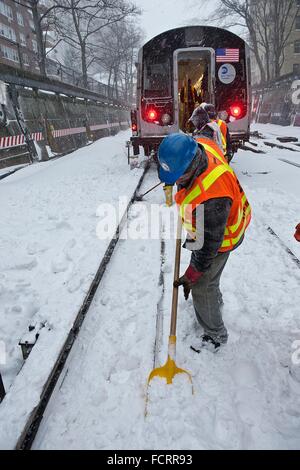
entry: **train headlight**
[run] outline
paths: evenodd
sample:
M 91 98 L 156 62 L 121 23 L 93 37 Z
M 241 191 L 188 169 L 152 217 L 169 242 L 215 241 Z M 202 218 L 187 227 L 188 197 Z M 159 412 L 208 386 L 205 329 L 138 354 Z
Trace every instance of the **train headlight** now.
M 168 125 L 171 121 L 171 116 L 169 114 L 165 113 L 166 114 L 163 114 L 162 118 L 162 122 L 164 125 Z

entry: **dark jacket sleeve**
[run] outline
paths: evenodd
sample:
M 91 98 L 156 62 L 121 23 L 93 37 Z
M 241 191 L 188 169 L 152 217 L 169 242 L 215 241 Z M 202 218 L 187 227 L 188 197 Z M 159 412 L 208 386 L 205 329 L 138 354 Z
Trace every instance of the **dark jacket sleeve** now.
M 209 269 L 213 260 L 216 256 L 223 242 L 226 226 L 232 203 L 231 199 L 227 198 L 216 198 L 204 202 L 204 243 L 202 249 L 193 251 L 191 258 L 191 264 L 197 271 L 204 272 Z

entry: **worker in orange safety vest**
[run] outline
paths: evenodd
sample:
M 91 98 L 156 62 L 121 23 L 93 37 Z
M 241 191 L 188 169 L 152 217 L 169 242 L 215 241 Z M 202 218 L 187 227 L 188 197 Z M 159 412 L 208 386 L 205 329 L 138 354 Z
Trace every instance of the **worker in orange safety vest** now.
M 166 136 L 159 147 L 158 156 L 160 167 L 160 179 L 170 184 L 177 183 L 178 191 L 175 197 L 184 226 L 188 234 L 184 247 L 192 251 L 190 264 L 185 273 L 173 286 L 183 286 L 185 298 L 192 292 L 193 300 L 196 316 L 204 331 L 199 349 L 192 347 L 194 351 L 199 352 L 203 346 L 215 350 L 227 342 L 228 334 L 222 318 L 222 296 L 219 285 L 222 273 L 231 252 L 240 246 L 244 238 L 245 232 L 251 220 L 251 208 L 246 196 L 234 172 L 226 161 L 222 152 L 212 137 L 213 131 L 206 123 L 197 137 L 197 142 L 190 136 L 180 133 Z
M 217 123 L 220 129 L 222 138 L 223 152 L 225 156 L 227 161 L 229 162 L 231 161 L 233 157 L 233 153 L 230 135 L 229 129 L 226 122 L 223 120 L 219 119 L 214 105 L 209 103 L 202 103 L 201 106 L 207 113 L 212 121 Z

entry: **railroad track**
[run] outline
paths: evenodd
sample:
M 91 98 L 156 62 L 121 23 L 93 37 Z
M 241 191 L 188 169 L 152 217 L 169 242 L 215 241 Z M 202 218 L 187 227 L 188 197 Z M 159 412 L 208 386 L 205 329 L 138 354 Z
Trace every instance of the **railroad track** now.
M 67 336 L 66 340 L 46 382 L 43 387 L 39 403 L 30 415 L 22 432 L 17 442 L 15 450 L 29 450 L 31 449 L 43 418 L 43 416 L 56 385 L 64 370 L 64 367 L 80 331 L 102 279 L 108 265 L 111 259 L 119 240 L 122 229 L 126 221 L 128 212 L 135 201 L 146 174 L 151 164 L 148 162 L 132 196 L 130 201 L 111 241 L 100 263 L 99 267 L 81 307 L 77 315 L 72 327 Z
M 279 158 L 279 160 L 286 163 L 296 167 L 300 168 L 300 164 L 295 162 L 290 161 L 285 159 Z
M 276 238 L 278 242 L 284 250 L 289 256 L 294 263 L 300 268 L 300 261 L 297 257 L 287 246 L 281 239 L 278 235 L 271 227 L 267 227 L 268 232 L 275 238 Z
M 264 145 L 273 148 L 277 148 L 283 150 L 288 150 L 294 152 L 300 152 L 300 150 L 296 149 L 292 147 L 280 145 L 276 143 L 265 141 L 264 140 Z
M 1 174 L 0 175 L 0 180 L 4 179 L 13 174 L 19 171 L 29 165 L 27 164 L 24 165 L 19 168 L 11 170 L 7 169 L 8 170 L 7 173 Z
M 120 234 L 129 210 L 136 200 L 136 197 L 145 177 L 149 167 L 149 164 L 145 169 L 141 177 L 114 236 L 107 249 L 88 292 L 78 313 L 72 328 L 69 333 L 53 368 L 43 388 L 38 406 L 34 409 L 28 419 L 25 427 L 19 438 L 16 446 L 16 450 L 30 450 L 32 446 L 42 421 L 46 409 L 50 399 L 57 384 L 65 369 L 65 364 L 74 345 L 98 288 L 116 247 L 118 243 Z M 164 270 L 163 270 L 165 259 L 166 250 L 163 229 L 161 235 L 161 249 L 160 251 L 161 265 L 159 281 L 159 286 L 161 290 L 161 296 L 157 305 L 156 334 L 153 355 L 153 367 L 156 367 L 160 350 L 163 327 L 163 302 L 165 290 Z M 273 236 L 284 249 L 292 260 L 300 269 L 300 261 L 284 243 L 271 227 L 267 227 L 268 232 Z

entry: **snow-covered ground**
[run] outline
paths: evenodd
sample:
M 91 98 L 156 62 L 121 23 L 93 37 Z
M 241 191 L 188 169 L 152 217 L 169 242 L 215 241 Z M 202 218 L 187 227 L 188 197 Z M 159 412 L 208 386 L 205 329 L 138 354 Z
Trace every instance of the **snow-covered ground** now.
M 279 242 L 266 230 L 269 225 L 300 259 L 300 246 L 293 238 L 295 225 L 300 221 L 300 169 L 278 159 L 282 158 L 300 162 L 297 152 L 270 148 L 256 141 L 266 154 L 239 151 L 232 164 L 253 206 L 254 218 L 243 245 L 231 256 L 223 276 L 224 316 L 230 335 L 229 344 L 216 354 L 204 350 L 199 356 L 190 350 L 190 344 L 196 345 L 202 332 L 196 323 L 191 300 L 186 302 L 180 292 L 177 340 L 177 364 L 193 374 L 194 396 L 185 377 L 180 375 L 172 386 L 167 386 L 158 379 L 152 382 L 149 392 L 148 417 L 144 416 L 147 377 L 153 366 L 157 308 L 162 292 L 160 285 L 161 243 L 159 239 L 121 240 L 116 250 L 53 396 L 34 445 L 38 449 L 255 449 L 300 449 L 300 366 L 295 348 L 300 345 L 300 270 Z M 105 250 L 105 243 L 98 240 L 95 233 L 97 205 L 125 194 L 131 195 L 142 172 L 128 170 L 123 146 L 129 135 L 123 133 L 104 140 L 60 160 L 24 169 L 0 183 L 0 198 L 6 202 L 2 208 L 1 247 L 6 256 L 2 259 L 0 298 L 1 305 L 0 336 L 8 345 L 8 365 L 0 367 L 6 383 L 12 384 L 8 395 L 0 407 L 0 447 L 12 447 L 26 413 L 37 400 L 41 385 L 78 307 Z M 163 265 L 165 291 L 162 302 L 163 322 L 159 344 L 158 364 L 165 363 L 169 325 L 173 270 L 174 240 L 167 240 Z M 22 363 L 17 343 L 33 316 L 48 323 L 51 329 L 45 328 L 20 374 L 14 378 Z M 277 135 L 292 135 L 295 129 L 260 125 L 255 127 L 270 141 Z M 139 209 L 144 203 L 139 203 L 129 212 L 130 225 L 145 221 Z M 163 191 L 159 188 L 146 197 L 146 207 L 163 201 Z M 146 179 L 142 189 L 147 189 L 158 180 L 154 170 Z M 183 250 L 181 272 L 188 265 L 189 255 Z
M 102 202 L 117 202 L 120 194 L 131 197 L 142 174 L 141 170 L 129 171 L 124 143 L 128 136 L 127 130 L 112 138 L 105 138 L 88 147 L 82 149 L 59 160 L 28 166 L 0 182 L 1 255 L 0 264 L 0 352 L 1 372 L 5 387 L 9 392 L 0 410 L 1 432 L 6 433 L 6 426 L 15 418 L 16 424 L 25 411 L 19 403 L 26 404 L 25 409 L 30 410 L 37 401 L 42 387 L 70 329 L 110 240 L 99 240 L 96 233 L 97 224 L 100 219 L 97 209 Z M 28 330 L 28 325 L 46 324 L 30 357 L 24 365 L 19 341 Z M 11 418 L 10 403 L 16 412 Z

